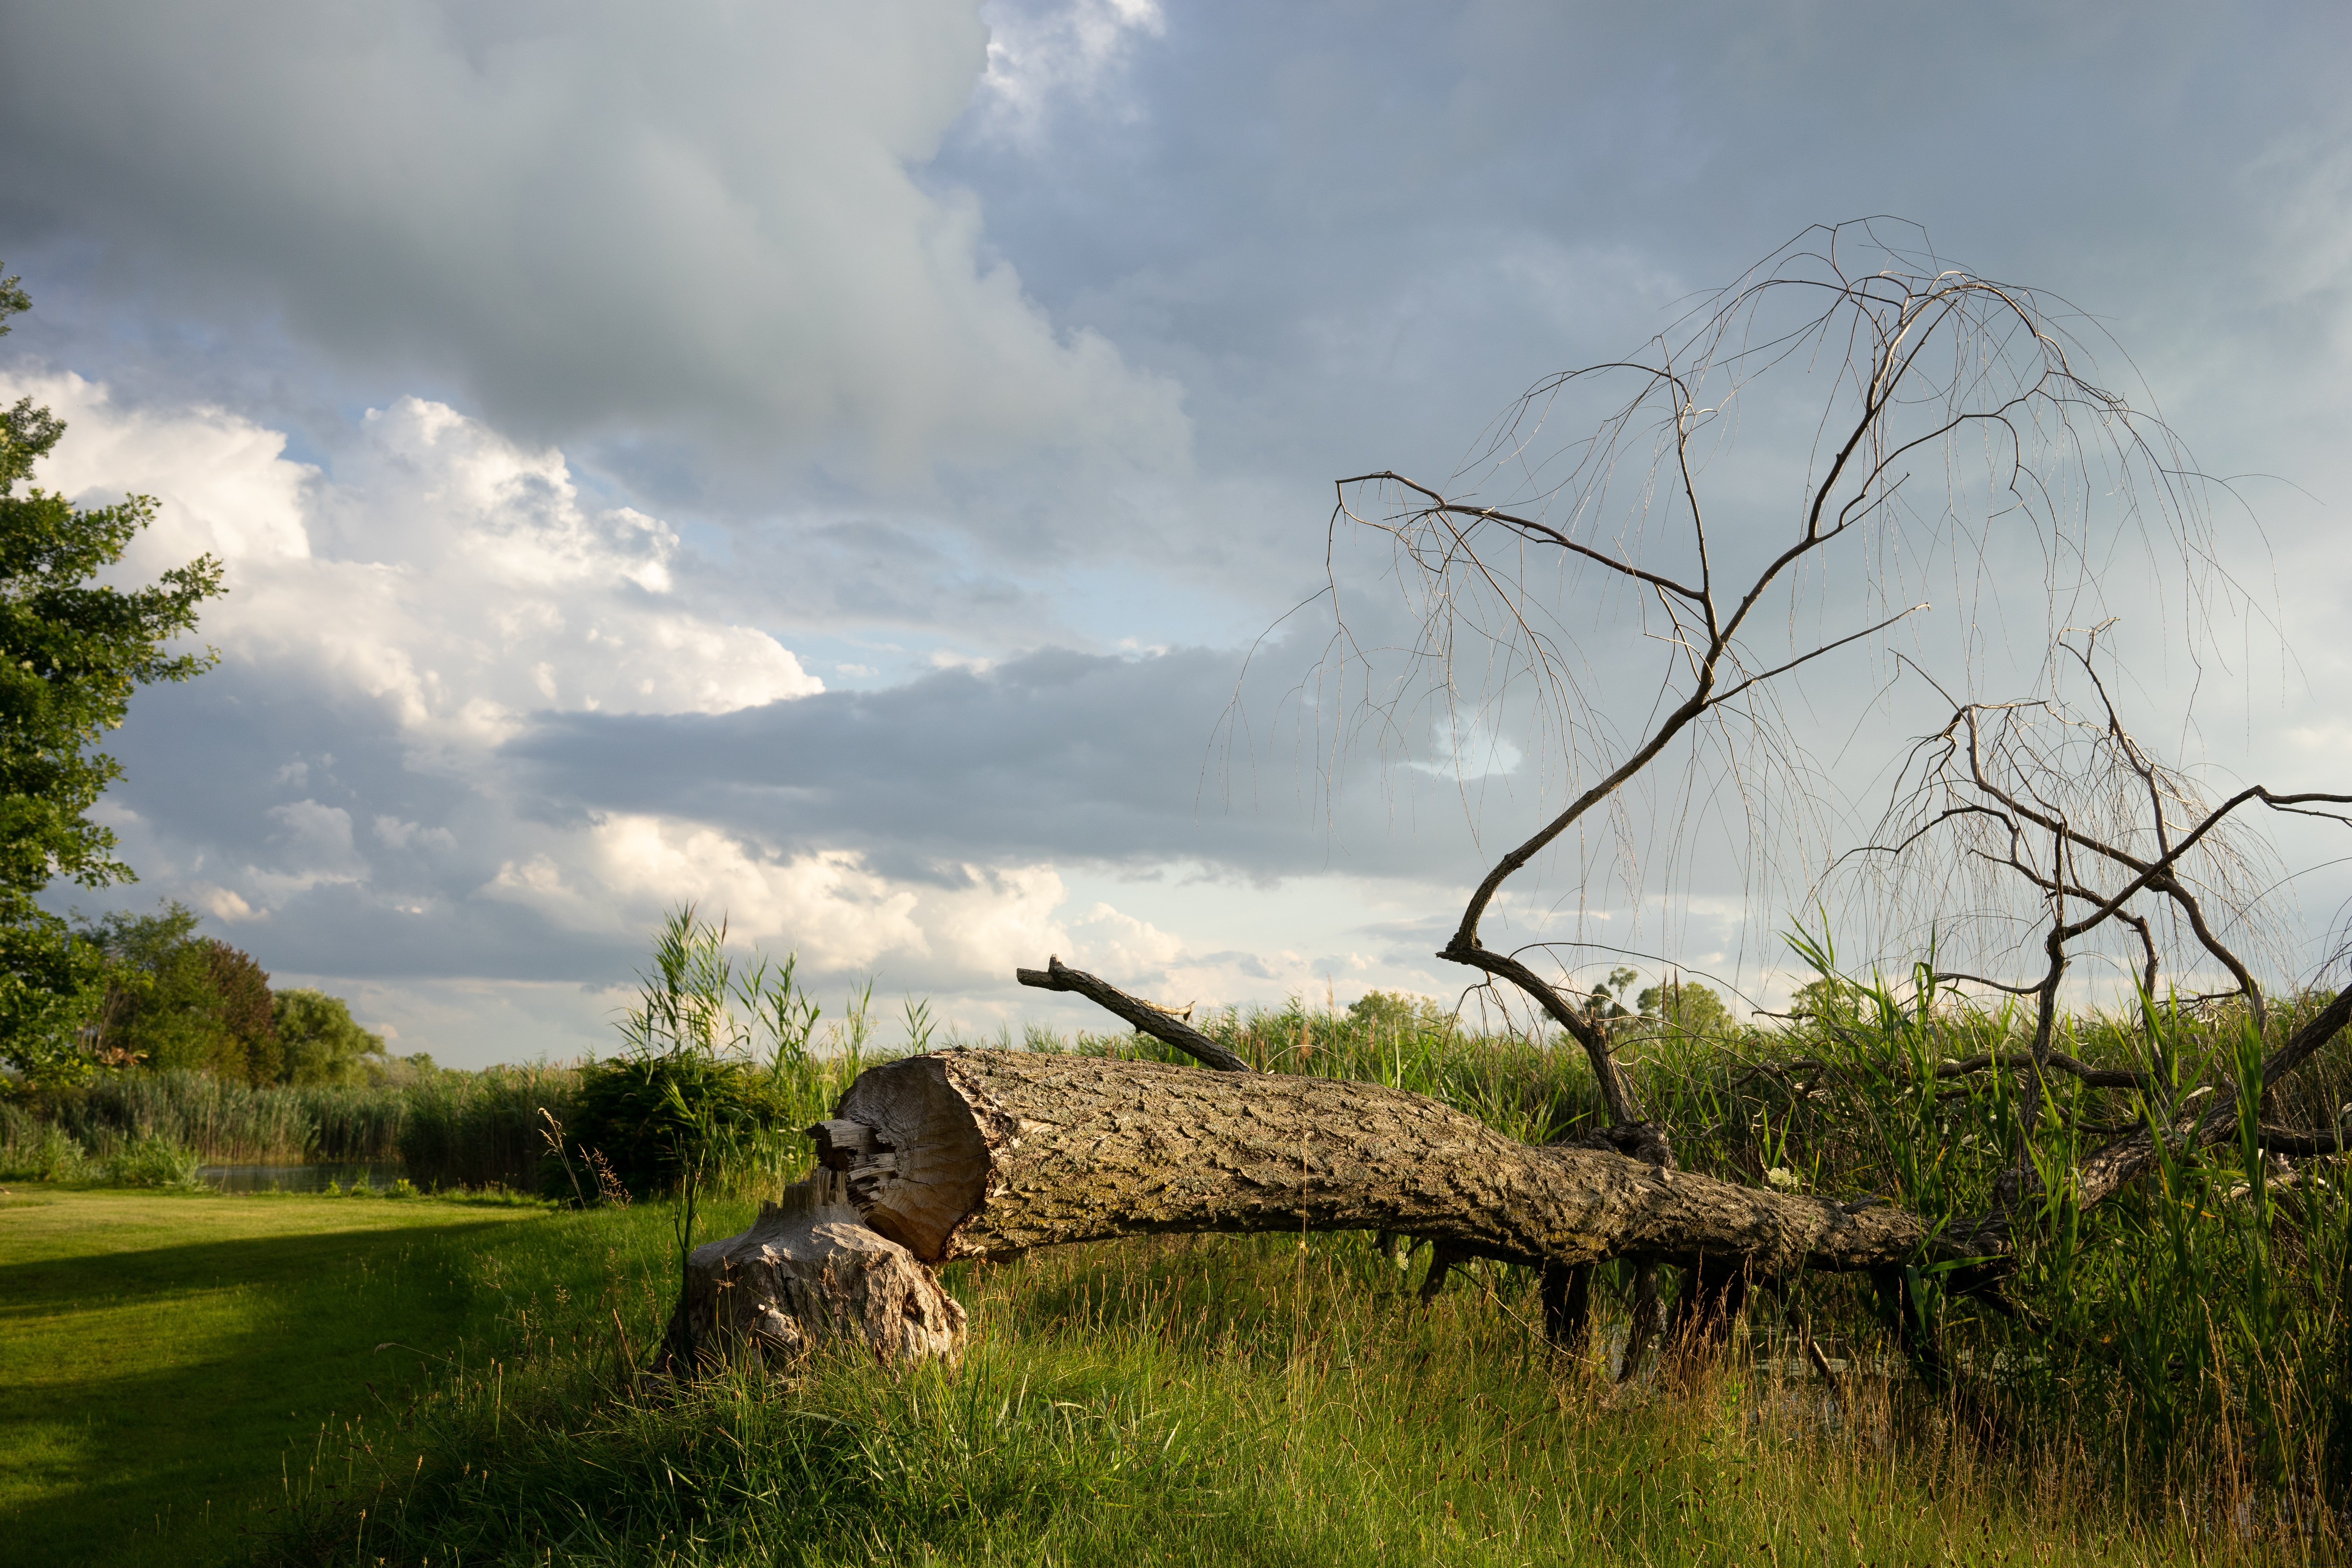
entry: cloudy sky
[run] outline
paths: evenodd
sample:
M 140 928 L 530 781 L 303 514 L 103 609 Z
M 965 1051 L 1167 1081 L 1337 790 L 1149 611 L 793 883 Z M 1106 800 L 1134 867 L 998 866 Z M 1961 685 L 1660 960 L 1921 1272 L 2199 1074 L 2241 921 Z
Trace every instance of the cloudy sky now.
M 142 695 L 114 747 L 129 773 L 103 806 L 141 882 L 54 899 L 87 911 L 184 899 L 278 978 L 338 990 L 408 1049 L 462 1065 L 599 1047 L 661 910 L 688 900 L 819 977 L 826 1006 L 866 975 L 975 1031 L 1087 1016 L 1010 981 L 1051 952 L 1174 1002 L 1455 989 L 1431 955 L 1489 848 L 1525 826 L 1559 777 L 1507 703 L 1479 723 L 1414 707 L 1377 733 L 1328 680 L 1331 577 L 1379 586 L 1379 554 L 1326 556 L 1333 479 L 1378 468 L 1450 476 L 1499 410 L 1542 374 L 1627 353 L 1807 225 L 1886 213 L 1918 224 L 1946 263 L 2063 295 L 2113 336 L 2113 363 L 2234 491 L 2214 526 L 2250 605 L 2192 727 L 2162 675 L 2137 688 L 2151 725 L 2222 776 L 2337 788 L 2352 772 L 2344 703 L 2352 418 L 2352 18 L 2338 5 L 1234 5 L 1153 0 L 727 5 L 82 2 L 0 5 L 0 259 L 36 300 L 0 350 L 0 397 L 34 395 L 71 426 L 42 482 L 91 501 L 142 491 L 163 504 L 133 572 L 215 552 L 231 585 L 204 625 L 222 663 L 195 684 Z M 1740 829 L 1719 811 L 1698 838 L 1631 868 L 1587 847 L 1549 869 L 1519 922 L 1685 963 L 1769 1001 L 1785 984 Z M 1878 763 L 1843 760 L 1928 716 L 1867 670 L 1822 670 L 1796 709 L 1862 800 Z M 1601 643 L 1590 689 L 1638 722 L 1649 690 Z M 2297 882 L 2308 927 L 2326 928 L 2352 883 L 2327 868 Z

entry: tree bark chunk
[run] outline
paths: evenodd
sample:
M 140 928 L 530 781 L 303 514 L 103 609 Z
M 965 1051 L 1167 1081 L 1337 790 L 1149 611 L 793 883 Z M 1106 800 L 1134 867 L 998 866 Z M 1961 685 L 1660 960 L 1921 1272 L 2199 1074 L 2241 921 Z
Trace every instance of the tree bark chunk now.
M 784 1190 L 780 1203 L 762 1205 L 759 1217 L 745 1233 L 696 1247 L 689 1256 L 685 1284 L 666 1338 L 665 1360 L 680 1372 L 748 1350 L 772 1366 L 793 1363 L 822 1345 L 842 1339 L 860 1342 L 888 1365 L 960 1356 L 965 1334 L 965 1311 L 906 1247 L 869 1229 L 848 1201 L 849 1179 L 824 1168 Z
M 1207 1073 L 1161 1064 L 1043 1053 L 952 1050 L 889 1063 L 864 1072 L 843 1098 L 834 1120 L 872 1131 L 828 1133 L 827 1146 L 843 1151 L 849 1200 L 869 1226 L 928 1262 L 1002 1258 L 1042 1247 L 1150 1233 L 1388 1230 L 1424 1237 L 1464 1256 L 1572 1266 L 1624 1255 L 1774 1272 L 1786 1268 L 1873 1269 L 1916 1260 L 1925 1236 L 1916 1217 L 1889 1205 L 1845 1206 L 1825 1199 L 1768 1192 L 1657 1167 L 1603 1150 L 1523 1145 L 1434 1100 L 1372 1083 L 1287 1075 Z

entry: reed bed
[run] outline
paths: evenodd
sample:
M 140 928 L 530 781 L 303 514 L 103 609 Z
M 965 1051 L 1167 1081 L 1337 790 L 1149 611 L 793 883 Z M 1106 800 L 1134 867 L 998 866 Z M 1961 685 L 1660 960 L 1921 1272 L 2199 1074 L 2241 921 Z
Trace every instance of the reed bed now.
M 542 1065 L 436 1074 L 418 1081 L 365 1086 L 259 1087 L 189 1070 L 120 1074 L 81 1088 L 52 1091 L 0 1109 L 0 1170 L 33 1170 L 68 1141 L 90 1159 L 103 1161 L 126 1145 L 159 1142 L 185 1150 L 203 1163 L 300 1163 L 309 1162 L 398 1163 L 419 1187 L 501 1187 L 535 1192 L 540 1182 L 541 1109 L 562 1117 L 578 1097 L 580 1068 Z

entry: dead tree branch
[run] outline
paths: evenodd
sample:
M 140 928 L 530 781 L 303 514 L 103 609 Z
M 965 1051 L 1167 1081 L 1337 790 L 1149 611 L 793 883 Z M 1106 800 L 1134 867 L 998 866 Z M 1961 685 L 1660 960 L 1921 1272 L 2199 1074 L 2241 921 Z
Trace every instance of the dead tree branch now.
M 1091 974 L 1063 964 L 1057 956 L 1051 956 L 1046 970 L 1016 969 L 1016 979 L 1024 985 L 1080 994 L 1129 1023 L 1133 1028 L 1181 1050 L 1207 1067 L 1220 1071 L 1244 1072 L 1253 1070 L 1244 1059 L 1182 1020 L 1172 1011 L 1130 995 Z

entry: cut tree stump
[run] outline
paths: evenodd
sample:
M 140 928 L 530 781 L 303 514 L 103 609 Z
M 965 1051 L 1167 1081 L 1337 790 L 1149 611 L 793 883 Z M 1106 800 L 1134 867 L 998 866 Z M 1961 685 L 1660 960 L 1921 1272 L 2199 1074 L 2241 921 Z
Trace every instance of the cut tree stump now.
M 821 1166 L 808 1179 L 786 1188 L 777 1204 L 763 1204 L 758 1219 L 741 1235 L 702 1245 L 689 1254 L 684 1289 L 666 1335 L 664 1359 L 672 1371 L 686 1371 L 737 1354 L 751 1352 L 772 1368 L 786 1367 L 830 1341 L 858 1341 L 887 1364 L 960 1356 L 965 1336 L 965 1312 L 908 1248 L 869 1228 L 845 1199 L 845 1178 Z

